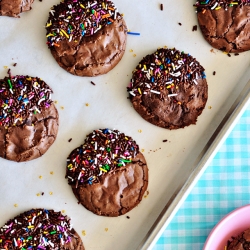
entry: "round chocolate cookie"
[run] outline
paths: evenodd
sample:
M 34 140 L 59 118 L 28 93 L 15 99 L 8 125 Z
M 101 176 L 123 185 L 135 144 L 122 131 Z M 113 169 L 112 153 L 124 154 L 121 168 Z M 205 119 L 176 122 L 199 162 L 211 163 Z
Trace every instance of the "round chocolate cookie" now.
M 51 99 L 52 90 L 43 80 L 37 77 L 23 76 L 20 75 L 16 76 L 10 76 L 0 80 L 0 157 L 10 160 L 18 162 L 28 161 L 42 156 L 54 142 L 56 138 L 58 130 L 58 112 L 54 104 Z
M 249 250 L 250 248 L 250 229 L 246 229 L 246 230 L 240 233 L 237 237 L 233 237 L 228 241 L 226 250 Z
M 211 1 L 198 0 L 194 6 L 197 8 L 197 12 L 198 22 L 201 30 L 204 37 L 211 46 L 217 49 L 230 53 L 236 53 L 245 51 L 250 50 L 250 0 L 238 0 L 234 1 L 228 0 L 209 0 Z
M 84 144 L 72 151 L 67 160 L 66 176 L 68 183 L 72 188 L 73 192 L 78 200 L 83 206 L 97 215 L 110 216 L 114 217 L 125 214 L 139 204 L 148 185 L 148 170 L 145 158 L 139 150 L 139 147 L 133 139 L 117 130 L 100 129 L 92 132 L 86 138 Z
M 182 128 L 191 124 L 196 124 L 197 118 L 202 112 L 205 106 L 208 96 L 208 88 L 204 69 L 197 60 L 188 54 L 186 54 L 175 49 L 167 49 L 161 48 L 154 53 L 143 58 L 133 72 L 132 78 L 129 86 L 127 89 L 131 101 L 135 110 L 147 121 L 157 126 L 169 129 L 175 129 Z
M 0 16 L 3 15 L 1 16 L 19 17 L 19 15 L 20 13 L 25 12 L 31 10 L 31 6 L 34 1 L 35 0 L 0 0 Z
M 127 36 L 127 28 L 124 20 L 114 4 L 108 0 L 93 0 L 89 1 L 83 0 L 76 1 L 66 0 L 51 8 L 48 20 L 46 26 L 47 44 L 58 64 L 67 71 L 72 74 L 80 76 L 94 76 L 104 74 L 114 68 L 121 59 L 125 51 Z
M 60 212 L 55 212 L 54 210 L 38 209 L 32 209 L 21 214 L 13 219 L 9 220 L 5 225 L 0 228 L 0 249 L 9 249 L 13 250 L 18 249 L 27 249 L 60 250 L 84 250 L 84 246 L 80 237 L 72 227 L 69 217 L 65 216 Z

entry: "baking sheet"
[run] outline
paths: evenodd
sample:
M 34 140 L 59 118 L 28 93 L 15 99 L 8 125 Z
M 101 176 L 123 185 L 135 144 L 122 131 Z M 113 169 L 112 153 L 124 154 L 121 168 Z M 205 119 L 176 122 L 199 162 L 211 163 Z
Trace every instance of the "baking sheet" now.
M 173 195 L 160 214 L 140 244 L 137 249 L 146 250 L 152 249 L 155 244 L 171 221 L 197 182 L 211 162 L 218 151 L 244 112 L 250 105 L 250 67 L 239 81 L 240 82 L 247 82 L 245 86 L 229 110 L 226 114 L 217 128 L 197 158 L 195 163 L 194 168 L 187 180 L 177 188 Z
M 75 229 L 80 234 L 87 249 L 136 249 L 158 217 L 161 212 L 177 189 L 190 175 L 197 157 L 243 88 L 245 83 L 238 81 L 250 65 L 250 52 L 242 53 L 238 56 L 229 57 L 221 52 L 211 48 L 204 40 L 199 30 L 192 32 L 193 26 L 198 24 L 192 5 L 194 1 L 161 1 L 139 0 L 135 2 L 118 0 L 115 2 L 124 17 L 128 27 L 131 31 L 140 32 L 140 36 L 134 36 L 128 35 L 127 48 L 124 56 L 121 61 L 112 71 L 105 75 L 92 78 L 73 76 L 59 67 L 51 55 L 46 45 L 45 30 L 44 26 L 47 20 L 49 9 L 53 4 L 57 4 L 59 0 L 35 0 L 32 11 L 22 14 L 20 19 L 0 17 L 0 77 L 3 78 L 7 73 L 6 67 L 11 69 L 13 75 L 22 74 L 42 77 L 54 90 L 54 99 L 60 115 L 60 126 L 57 140 L 43 157 L 27 163 L 15 163 L 0 158 L 0 225 L 4 224 L 7 220 L 24 211 L 34 207 L 41 207 L 62 210 L 71 217 Z M 107 218 L 94 215 L 78 204 L 64 176 L 66 158 L 71 151 L 82 143 L 86 135 L 94 129 L 107 127 L 115 128 L 133 137 L 144 151 L 149 169 L 149 180 L 148 193 L 137 207 L 127 214 L 116 218 Z M 209 87 L 209 96 L 206 108 L 198 119 L 198 124 L 175 131 L 171 131 L 159 128 L 146 122 L 135 112 L 127 98 L 126 87 L 130 81 L 131 73 L 143 56 L 153 52 L 159 47 L 163 46 L 174 47 L 196 57 L 205 68 Z M 162 2 L 164 6 L 163 12 L 159 9 Z M 93 81 L 96 85 L 92 85 L 89 81 Z M 44 191 L 44 195 L 36 196 Z M 12 65 L 17 62 L 16 68 Z M 215 77 L 212 71 L 216 71 Z M 72 141 L 68 142 L 71 137 Z

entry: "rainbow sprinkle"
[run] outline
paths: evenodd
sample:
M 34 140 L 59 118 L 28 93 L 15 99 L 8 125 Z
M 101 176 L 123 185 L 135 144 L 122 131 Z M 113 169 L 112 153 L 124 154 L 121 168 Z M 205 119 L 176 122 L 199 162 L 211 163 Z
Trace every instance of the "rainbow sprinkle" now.
M 140 33 L 136 32 L 132 32 L 128 31 L 127 34 L 134 35 L 138 35 L 139 37 Z
M 226 11 L 228 7 L 238 6 L 242 7 L 243 6 L 250 5 L 250 0 L 234 0 L 236 1 L 228 0 L 219 0 L 221 1 L 215 0 L 198 0 L 200 1 L 196 1 L 196 2 L 194 5 L 197 9 L 198 12 L 204 12 L 205 9 L 218 10 L 222 8 L 226 9 Z
M 188 54 L 179 51 L 174 48 L 172 49 L 168 49 L 160 48 L 154 53 L 143 58 L 139 64 L 133 72 L 133 76 L 127 90 L 129 93 L 131 98 L 138 96 L 152 94 L 161 96 L 161 93 L 168 89 L 168 97 L 171 98 L 177 96 L 178 94 L 179 85 L 187 83 L 197 85 L 199 80 L 206 78 L 205 74 L 204 69 L 197 60 Z
M 12 76 L 6 77 L 0 81 L 0 126 L 5 126 L 5 128 L 12 126 L 20 125 L 26 123 L 28 118 L 29 118 L 35 114 L 40 113 L 42 109 L 50 107 L 52 102 L 51 98 L 52 90 L 44 81 L 37 77 L 23 76 Z
M 66 178 L 68 178 L 68 183 L 73 186 L 77 187 L 81 185 L 89 184 L 93 184 L 94 182 L 98 182 L 100 177 L 105 174 L 118 168 L 125 166 L 132 162 L 133 158 L 137 155 L 139 151 L 139 147 L 134 140 L 130 137 L 122 133 L 117 130 L 103 129 L 99 129 L 94 131 L 88 135 L 85 140 L 84 144 L 72 151 L 67 160 L 67 169 Z
M 114 3 L 108 0 L 101 1 L 97 1 L 93 0 L 91 1 L 79 0 L 66 0 L 58 5 L 56 5 L 51 8 L 48 20 L 46 24 L 47 33 L 46 34 L 48 47 L 59 46 L 59 42 L 63 40 L 68 40 L 69 42 L 73 42 L 80 39 L 84 36 L 90 36 L 94 34 L 107 25 L 111 24 L 117 19 L 123 18 L 122 17 Z
M 23 213 L 13 219 L 8 221 L 4 226 L 0 228 L 0 249 L 19 249 L 23 250 L 36 249 L 60 249 L 61 246 L 71 241 L 71 238 L 74 237 L 70 220 L 67 216 L 65 216 L 60 212 L 56 212 L 52 210 L 40 209 L 33 209 Z

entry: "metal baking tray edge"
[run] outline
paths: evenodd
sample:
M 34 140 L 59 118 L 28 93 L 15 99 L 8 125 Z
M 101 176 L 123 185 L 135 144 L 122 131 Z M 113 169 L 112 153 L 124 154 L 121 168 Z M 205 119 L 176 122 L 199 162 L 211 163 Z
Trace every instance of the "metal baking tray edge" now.
M 147 233 L 137 248 L 139 250 L 148 250 L 152 249 L 155 244 L 178 210 L 196 183 L 204 172 L 207 167 L 228 135 L 232 130 L 234 126 L 237 122 L 250 103 L 250 67 L 245 75 L 241 79 L 241 81 L 245 81 L 247 82 L 245 86 L 223 119 L 195 161 L 193 170 L 186 181 L 180 185 L 175 191 L 172 196 L 163 209 L 156 220 Z

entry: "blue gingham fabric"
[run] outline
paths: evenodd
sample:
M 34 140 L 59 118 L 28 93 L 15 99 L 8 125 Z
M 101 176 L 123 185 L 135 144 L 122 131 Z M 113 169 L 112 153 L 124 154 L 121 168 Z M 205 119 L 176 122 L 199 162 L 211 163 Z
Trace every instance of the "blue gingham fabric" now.
M 180 208 L 155 245 L 153 250 L 200 250 L 202 249 L 207 237 L 212 229 L 226 214 L 239 207 L 250 203 L 250 105 L 245 111 L 215 156 Z

